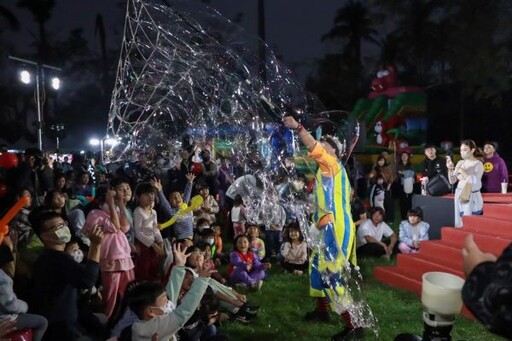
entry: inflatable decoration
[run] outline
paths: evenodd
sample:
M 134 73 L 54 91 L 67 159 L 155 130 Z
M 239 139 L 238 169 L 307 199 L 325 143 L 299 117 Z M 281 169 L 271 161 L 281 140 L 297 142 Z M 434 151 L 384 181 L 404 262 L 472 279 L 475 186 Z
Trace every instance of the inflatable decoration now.
M 390 142 L 399 140 L 408 142 L 410 146 L 419 146 L 425 143 L 427 126 L 426 113 L 426 95 L 422 88 L 414 86 L 398 86 L 398 74 L 396 68 L 392 65 L 386 65 L 379 70 L 371 83 L 372 92 L 369 93 L 368 98 L 357 100 L 351 114 L 351 118 L 364 122 L 367 128 L 367 147 L 374 147 L 378 149 L 387 148 Z

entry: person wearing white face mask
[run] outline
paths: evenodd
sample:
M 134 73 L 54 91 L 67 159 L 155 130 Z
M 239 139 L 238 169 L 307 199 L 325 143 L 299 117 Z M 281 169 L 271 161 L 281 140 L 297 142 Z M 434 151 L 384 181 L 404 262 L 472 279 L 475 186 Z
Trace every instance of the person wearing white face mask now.
M 129 307 L 139 318 L 127 331 L 123 331 L 122 335 L 128 332 L 133 340 L 153 340 L 156 334 L 159 340 L 176 340 L 176 334 L 185 324 L 195 312 L 208 286 L 212 270 L 204 269 L 198 272 L 199 277 L 195 279 L 181 300 L 181 304 L 177 305 L 179 296 L 183 285 L 185 285 L 185 264 L 186 260 L 191 254 L 185 254 L 187 248 L 182 249 L 175 244 L 173 247 L 175 265 L 172 270 L 169 281 L 166 288 L 158 283 L 145 282 L 134 288 L 130 293 L 131 297 Z
M 65 221 L 55 212 L 36 212 L 30 218 L 32 225 L 45 247 L 35 264 L 32 279 L 28 300 L 31 311 L 47 318 L 49 323 L 45 336 L 45 340 L 76 340 L 78 327 L 78 311 L 77 307 L 78 289 L 88 289 L 94 286 L 99 276 L 100 249 L 103 238 L 103 233 L 100 228 L 96 226 L 89 235 L 91 244 L 86 263 L 78 264 L 65 250 L 66 245 L 71 239 L 71 233 Z
M 462 140 L 460 148 L 460 154 L 462 159 L 455 165 L 449 157 L 446 164 L 448 170 L 449 180 L 451 184 L 457 183 L 455 194 L 455 227 L 462 227 L 462 216 L 467 215 L 478 215 L 483 213 L 483 199 L 480 191 L 482 186 L 483 165 L 481 161 L 475 157 L 476 145 L 473 140 Z

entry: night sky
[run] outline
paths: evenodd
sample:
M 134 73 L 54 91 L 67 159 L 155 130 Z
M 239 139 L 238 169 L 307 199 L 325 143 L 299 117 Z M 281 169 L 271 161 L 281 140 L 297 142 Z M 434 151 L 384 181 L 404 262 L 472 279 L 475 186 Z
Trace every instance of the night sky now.
M 267 44 L 283 59 L 284 63 L 296 73 L 298 79 L 303 82 L 310 73 L 314 71 L 314 60 L 322 57 L 332 46 L 321 42 L 321 36 L 327 32 L 333 25 L 333 20 L 337 9 L 343 6 L 345 1 L 327 2 L 319 2 L 308 0 L 273 0 L 265 2 L 266 10 L 266 26 Z M 89 0 L 85 1 L 73 0 L 58 0 L 47 26 L 50 35 L 56 35 L 61 39 L 65 37 L 71 29 L 79 27 L 83 28 L 85 37 L 90 41 L 90 48 L 99 53 L 99 46 L 94 41 L 95 18 L 98 13 L 103 15 L 107 32 L 107 43 L 110 48 L 114 49 L 120 44 L 123 30 L 125 8 L 122 2 L 114 0 Z M 212 0 L 209 5 L 216 9 L 227 18 L 233 19 L 241 12 L 242 18 L 240 24 L 250 35 L 257 35 L 257 1 Z M 14 12 L 21 23 L 21 31 L 4 33 L 4 39 L 14 44 L 18 52 L 33 51 L 29 45 L 37 29 L 31 14 L 27 10 L 16 7 L 17 0 L 4 0 L 2 4 Z M 78 137 L 73 139 L 68 138 L 64 140 L 62 146 L 67 148 L 86 147 L 76 145 L 76 141 L 87 141 L 89 137 L 94 135 L 99 136 L 105 131 L 107 117 L 96 117 L 92 114 L 90 123 L 81 128 L 79 132 L 68 131 L 69 135 Z M 61 96 L 65 96 L 65 84 Z

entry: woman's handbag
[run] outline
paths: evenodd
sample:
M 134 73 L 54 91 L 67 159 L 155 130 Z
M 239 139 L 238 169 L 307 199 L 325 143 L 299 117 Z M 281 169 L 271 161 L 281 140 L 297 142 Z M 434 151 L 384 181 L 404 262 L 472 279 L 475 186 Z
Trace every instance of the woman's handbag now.
M 472 186 L 470 182 L 466 181 L 466 182 L 462 188 L 459 196 L 459 200 L 461 203 L 465 203 L 469 202 L 472 191 Z
M 439 173 L 438 174 L 431 178 L 428 182 L 426 186 L 426 190 L 429 195 L 432 196 L 442 196 L 446 194 L 451 192 L 451 186 L 449 182 L 443 174 Z

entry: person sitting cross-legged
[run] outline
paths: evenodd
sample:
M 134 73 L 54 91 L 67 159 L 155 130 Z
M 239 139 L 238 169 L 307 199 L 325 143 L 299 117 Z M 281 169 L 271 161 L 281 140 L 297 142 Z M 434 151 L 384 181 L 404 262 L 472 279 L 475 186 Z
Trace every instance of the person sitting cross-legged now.
M 394 253 L 394 249 L 397 244 L 397 236 L 389 226 L 383 221 L 385 216 L 384 211 L 381 207 L 374 207 L 370 212 L 370 218 L 360 225 L 357 231 L 357 248 L 356 252 L 358 257 L 382 257 L 389 258 Z M 383 237 L 389 238 L 389 245 L 383 241 Z

